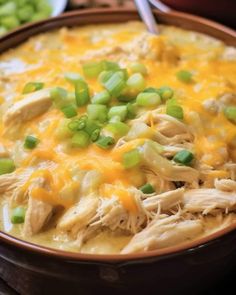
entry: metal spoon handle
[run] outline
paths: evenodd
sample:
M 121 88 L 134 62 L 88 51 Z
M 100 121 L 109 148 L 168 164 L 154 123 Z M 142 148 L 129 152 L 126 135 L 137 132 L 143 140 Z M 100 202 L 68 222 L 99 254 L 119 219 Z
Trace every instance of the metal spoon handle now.
M 149 4 L 148 0 L 134 0 L 139 13 L 142 19 L 145 23 L 149 32 L 155 34 L 159 34 L 159 31 L 157 26 L 156 21 L 151 10 L 150 4 Z
M 149 0 L 150 3 L 156 8 L 162 12 L 168 12 L 172 10 L 166 5 L 160 1 L 158 0 Z

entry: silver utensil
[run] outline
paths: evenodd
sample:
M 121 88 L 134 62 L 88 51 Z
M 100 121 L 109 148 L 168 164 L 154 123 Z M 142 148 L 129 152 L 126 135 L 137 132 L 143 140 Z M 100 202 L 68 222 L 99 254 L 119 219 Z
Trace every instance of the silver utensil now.
M 153 14 L 148 0 L 134 0 L 139 13 L 141 18 L 145 24 L 149 32 L 153 34 L 159 34 L 159 29 Z
M 168 12 L 172 10 L 166 5 L 160 1 L 158 0 L 149 0 L 150 3 L 156 8 L 162 12 Z

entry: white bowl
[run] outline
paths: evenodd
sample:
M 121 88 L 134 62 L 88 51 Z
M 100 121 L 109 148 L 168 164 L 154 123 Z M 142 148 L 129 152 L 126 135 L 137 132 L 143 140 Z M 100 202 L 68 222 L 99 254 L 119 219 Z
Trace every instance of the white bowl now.
M 49 2 L 53 8 L 53 11 L 51 16 L 57 16 L 61 14 L 65 9 L 67 5 L 68 1 L 69 0 L 49 0 Z

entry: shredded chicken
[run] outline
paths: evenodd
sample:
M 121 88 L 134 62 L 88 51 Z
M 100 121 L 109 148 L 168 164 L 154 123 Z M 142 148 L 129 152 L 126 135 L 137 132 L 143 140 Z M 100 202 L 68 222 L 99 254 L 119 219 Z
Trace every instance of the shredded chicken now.
M 221 191 L 236 192 L 236 181 L 229 179 L 219 179 L 221 180 L 216 179 L 214 184 L 216 189 Z
M 182 202 L 183 194 L 184 194 L 184 190 L 185 189 L 181 188 L 179 189 L 178 189 L 160 194 L 161 195 L 156 195 L 146 198 L 143 202 L 144 207 L 148 210 L 152 210 L 157 208 L 157 207 L 159 203 L 162 211 L 166 211 L 170 209 L 178 204 Z
M 198 171 L 190 167 L 186 166 L 178 166 L 169 161 L 165 158 L 160 155 L 159 154 L 155 149 L 154 147 L 149 144 L 146 143 L 142 148 L 144 163 L 149 169 L 155 173 L 160 175 L 164 178 L 168 180 L 175 181 L 193 182 L 198 180 L 199 175 Z
M 182 220 L 178 214 L 176 215 L 169 216 L 162 218 L 153 220 L 153 222 L 147 227 L 139 233 L 135 235 L 128 244 L 121 252 L 123 254 L 133 253 L 137 252 L 146 251 L 168 247 L 185 242 L 198 235 L 202 233 L 203 229 L 203 223 L 199 220 Z
M 90 220 L 96 213 L 97 208 L 98 204 L 98 199 L 95 194 L 91 194 L 85 197 L 82 197 L 80 201 L 69 209 L 65 213 L 61 218 L 58 223 L 58 228 L 62 230 L 69 231 L 73 231 L 73 234 L 78 232 L 79 230 L 84 228 L 88 223 L 89 225 Z
M 52 213 L 53 206 L 43 201 L 35 199 L 31 197 L 29 197 L 28 206 L 26 213 L 25 220 L 23 228 L 23 234 L 25 237 L 29 237 L 37 233 L 41 230 L 48 220 Z
M 26 95 L 23 99 L 18 101 L 11 106 L 7 111 L 3 118 L 3 123 L 4 121 L 5 126 L 12 126 L 30 120 L 35 117 L 42 114 L 46 111 L 48 110 L 52 103 L 52 101 L 50 97 L 50 89 L 43 89 Z
M 195 213 L 200 212 L 204 215 L 205 214 L 213 213 L 218 209 L 224 210 L 226 212 L 233 210 L 236 208 L 236 193 L 234 192 L 221 191 L 216 189 L 195 189 L 191 190 L 187 190 L 184 194 L 184 198 L 183 201 L 184 205 L 184 209 L 189 212 Z
M 17 175 L 14 173 L 10 173 L 12 174 L 8 174 L 2 175 L 0 177 L 0 192 L 1 194 L 7 192 L 7 191 L 11 191 L 16 187 L 18 179 Z

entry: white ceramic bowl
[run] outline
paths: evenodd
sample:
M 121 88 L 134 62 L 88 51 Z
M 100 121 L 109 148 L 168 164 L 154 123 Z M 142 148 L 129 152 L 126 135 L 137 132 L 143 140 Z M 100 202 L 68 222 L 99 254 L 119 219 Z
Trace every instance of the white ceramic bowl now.
M 61 14 L 65 9 L 68 2 L 68 0 L 49 0 L 49 3 L 52 5 L 53 9 L 52 16 L 57 16 Z

